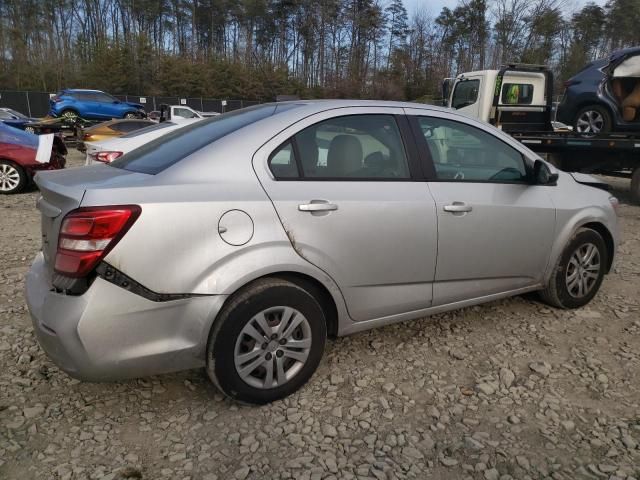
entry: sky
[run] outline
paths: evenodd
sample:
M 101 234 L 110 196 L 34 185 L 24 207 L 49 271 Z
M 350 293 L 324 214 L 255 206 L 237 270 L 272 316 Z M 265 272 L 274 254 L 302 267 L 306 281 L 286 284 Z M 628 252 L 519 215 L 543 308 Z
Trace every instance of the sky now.
M 441 9 L 446 6 L 452 9 L 458 4 L 458 0 L 403 0 L 406 8 L 410 15 L 417 9 L 426 9 L 431 15 L 436 16 L 440 13 Z M 587 3 L 591 1 L 599 5 L 604 5 L 607 0 L 564 0 L 565 6 L 564 10 L 568 12 L 572 12 L 579 9 Z

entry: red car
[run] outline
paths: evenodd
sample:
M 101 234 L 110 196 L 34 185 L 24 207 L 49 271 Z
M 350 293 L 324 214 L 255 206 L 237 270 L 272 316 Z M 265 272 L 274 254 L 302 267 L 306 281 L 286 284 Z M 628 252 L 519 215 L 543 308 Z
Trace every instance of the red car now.
M 0 123 L 0 194 L 7 194 L 18 193 L 31 183 L 33 177 L 38 170 L 51 170 L 64 168 L 66 161 L 65 157 L 67 150 L 60 137 L 54 136 L 50 154 L 43 159 L 37 157 L 39 143 L 45 138 Z

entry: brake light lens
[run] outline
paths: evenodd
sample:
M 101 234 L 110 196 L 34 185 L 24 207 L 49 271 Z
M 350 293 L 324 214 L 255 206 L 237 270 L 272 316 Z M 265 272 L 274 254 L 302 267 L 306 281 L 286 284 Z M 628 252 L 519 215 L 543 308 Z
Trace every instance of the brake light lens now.
M 110 163 L 123 155 L 123 152 L 117 151 L 102 151 L 91 155 L 95 160 L 104 163 Z
M 53 97 L 52 100 L 56 103 L 64 101 L 62 99 L 62 98 L 55 96 L 57 97 Z
M 67 214 L 63 220 L 60 231 L 54 269 L 58 273 L 69 277 L 78 278 L 88 275 L 98 263 L 122 238 L 140 215 L 142 209 L 137 205 L 124 205 L 120 206 L 79 208 Z

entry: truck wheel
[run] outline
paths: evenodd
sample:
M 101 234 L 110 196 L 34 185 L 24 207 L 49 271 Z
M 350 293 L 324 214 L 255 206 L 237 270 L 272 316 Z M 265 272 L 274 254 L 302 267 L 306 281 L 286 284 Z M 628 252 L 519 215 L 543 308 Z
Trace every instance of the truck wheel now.
M 630 190 L 632 201 L 640 204 L 640 167 L 636 167 L 633 172 L 630 186 Z
M 581 109 L 577 114 L 574 121 L 574 128 L 577 133 L 586 134 L 596 134 L 611 132 L 612 123 L 611 116 L 605 107 L 597 105 L 592 105 Z

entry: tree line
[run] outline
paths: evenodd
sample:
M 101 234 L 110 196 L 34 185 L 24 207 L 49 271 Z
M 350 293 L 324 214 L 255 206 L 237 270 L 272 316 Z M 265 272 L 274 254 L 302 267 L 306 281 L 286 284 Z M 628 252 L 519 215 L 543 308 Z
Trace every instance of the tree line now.
M 460 0 L 456 8 L 433 12 L 425 8 L 409 13 L 400 0 L 0 0 L 0 89 L 54 91 L 64 87 L 95 88 L 118 94 L 174 95 L 269 100 L 280 94 L 294 94 L 306 98 L 333 97 L 399 99 L 437 99 L 442 79 L 464 71 L 493 68 L 512 61 L 550 65 L 559 81 L 569 78 L 588 62 L 621 48 L 640 44 L 640 0 L 611 0 L 603 6 L 590 3 L 570 14 L 566 10 L 565 0 Z

